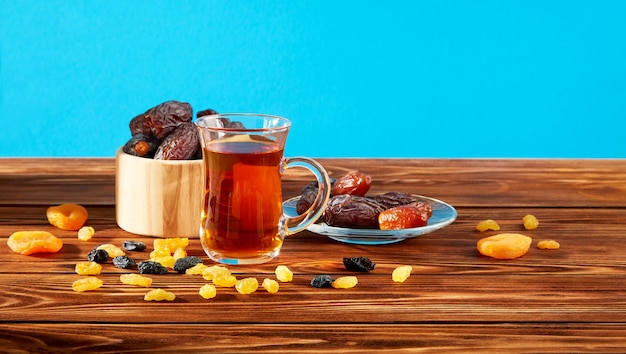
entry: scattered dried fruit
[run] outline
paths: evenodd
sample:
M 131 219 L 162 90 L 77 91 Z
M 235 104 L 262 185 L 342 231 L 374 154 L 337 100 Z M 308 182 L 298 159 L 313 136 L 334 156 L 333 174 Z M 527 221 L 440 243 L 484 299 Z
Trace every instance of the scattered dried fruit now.
M 356 276 L 341 276 L 334 280 L 330 285 L 334 288 L 340 288 L 344 289 L 351 288 L 355 287 L 358 283 L 358 280 Z
M 344 266 L 347 270 L 359 272 L 368 272 L 374 269 L 377 264 L 366 257 L 352 257 L 350 258 L 343 258 L 343 262 Z
M 244 278 L 236 281 L 235 288 L 238 293 L 246 295 L 255 292 L 258 288 L 259 284 L 257 279 L 253 277 L 247 277 L 249 278 Z
M 262 283 L 262 287 L 269 293 L 274 294 L 278 292 L 279 288 L 279 284 L 278 282 L 274 280 L 269 278 L 265 278 Z
M 46 214 L 47 218 L 50 224 L 60 229 L 74 231 L 79 230 L 85 223 L 88 217 L 88 212 L 83 206 L 71 203 L 69 204 L 64 204 L 48 207 Z
M 287 266 L 283 265 L 278 265 L 275 270 L 275 274 L 278 280 L 282 282 L 289 282 L 293 280 L 293 274 L 292 272 Z
M 524 216 L 522 220 L 523 222 L 524 228 L 527 230 L 533 230 L 537 228 L 539 224 L 539 222 L 537 218 L 533 215 L 529 214 Z
M 200 263 L 196 264 L 196 265 L 185 270 L 185 274 L 192 275 L 203 275 L 204 270 L 208 267 L 202 263 Z M 208 280 L 213 280 L 211 279 L 210 279 Z
M 553 250 L 559 249 L 560 247 L 560 243 L 554 240 L 542 240 L 537 243 L 537 247 L 540 249 Z
M 229 269 L 223 266 L 216 265 L 212 265 L 207 267 L 203 270 L 202 275 L 205 280 L 212 280 L 217 277 L 219 276 L 223 276 L 223 277 L 231 275 L 231 273 Z
M 153 281 L 151 278 L 140 275 L 138 274 L 130 273 L 128 274 L 124 274 L 120 275 L 120 280 L 123 284 L 130 285 L 138 286 L 149 287 L 151 286 Z
M 137 266 L 135 260 L 125 255 L 122 256 L 118 256 L 113 258 L 112 261 L 115 267 L 123 269 L 131 269 Z
M 311 286 L 318 288 L 326 287 L 330 287 L 332 283 L 335 280 L 329 275 L 315 275 L 311 281 Z
M 236 277 L 232 275 L 219 274 L 214 277 L 212 281 L 215 286 L 224 287 L 231 287 L 235 286 L 237 281 Z
M 174 293 L 167 291 L 164 290 L 159 288 L 160 289 L 156 289 L 152 290 L 145 294 L 144 299 L 146 301 L 171 301 L 175 300 L 176 297 Z
M 92 261 L 88 261 L 90 262 L 80 262 L 75 265 L 75 271 L 77 274 L 84 275 L 97 275 L 101 273 L 102 267 L 100 264 Z
M 502 233 L 497 235 L 489 236 L 478 241 L 477 246 L 478 251 L 483 255 L 499 259 L 514 259 L 523 256 L 528 250 L 532 242 L 532 238 L 525 235 L 513 233 Z
M 393 282 L 399 282 L 401 283 L 405 281 L 410 277 L 412 270 L 412 266 L 408 265 L 403 265 L 395 268 L 392 272 L 392 278 Z
M 126 253 L 120 248 L 112 244 L 108 243 L 105 244 L 102 244 L 96 247 L 97 250 L 103 250 L 107 251 L 109 257 L 113 258 L 118 256 L 122 256 Z
M 217 290 L 215 286 L 210 284 L 205 284 L 200 288 L 199 293 L 204 299 L 208 299 L 213 298 L 217 295 Z
M 87 278 L 82 278 L 73 282 L 72 287 L 75 292 L 81 292 L 95 290 L 99 288 L 103 285 L 103 281 L 98 278 L 94 277 L 85 277 Z
M 161 264 L 157 262 L 151 261 L 143 261 L 138 264 L 138 269 L 141 274 L 166 274 L 168 271 L 166 267 Z
M 87 241 L 91 239 L 95 233 L 95 229 L 93 227 L 89 226 L 82 226 L 78 231 L 77 236 L 79 240 L 83 241 Z
M 153 243 L 153 247 L 155 250 L 159 249 L 176 250 L 177 248 L 181 248 L 186 249 L 189 243 L 189 239 L 185 237 L 175 237 L 171 238 L 160 238 L 154 239 Z
M 185 257 L 176 259 L 176 260 L 172 268 L 179 273 L 185 273 L 187 269 L 202 263 L 203 262 L 201 258 L 194 256 L 187 256 Z
M 489 230 L 497 231 L 500 230 L 500 227 L 496 221 L 491 219 L 487 219 L 487 220 L 480 221 L 476 226 L 476 230 L 483 232 Z
M 122 246 L 125 250 L 130 251 L 136 251 L 140 252 L 146 250 L 146 246 L 144 242 L 138 241 L 128 240 L 123 242 Z
M 87 258 L 89 261 L 93 261 L 99 263 L 104 263 L 109 260 L 109 255 L 107 251 L 103 249 L 94 248 L 88 253 Z
M 62 240 L 58 238 L 50 232 L 42 231 L 17 231 L 10 235 L 7 240 L 7 244 L 12 251 L 24 255 L 28 255 L 38 253 L 57 253 L 63 246 Z

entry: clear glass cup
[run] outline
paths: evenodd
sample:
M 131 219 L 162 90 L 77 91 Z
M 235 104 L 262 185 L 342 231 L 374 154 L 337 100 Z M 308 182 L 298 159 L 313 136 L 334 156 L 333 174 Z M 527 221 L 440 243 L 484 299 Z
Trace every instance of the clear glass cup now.
M 205 177 L 203 208 L 201 215 L 200 238 L 205 252 L 212 260 L 227 264 L 256 264 L 268 262 L 278 256 L 285 237 L 303 230 L 318 219 L 326 207 L 331 189 L 328 175 L 324 168 L 314 160 L 306 157 L 283 157 L 284 149 L 291 123 L 288 119 L 277 116 L 247 113 L 229 113 L 203 116 L 196 120 L 202 146 Z M 282 196 L 281 177 L 284 170 L 295 167 L 306 168 L 314 175 L 319 187 L 316 199 L 308 210 L 297 217 L 289 218 L 282 211 Z

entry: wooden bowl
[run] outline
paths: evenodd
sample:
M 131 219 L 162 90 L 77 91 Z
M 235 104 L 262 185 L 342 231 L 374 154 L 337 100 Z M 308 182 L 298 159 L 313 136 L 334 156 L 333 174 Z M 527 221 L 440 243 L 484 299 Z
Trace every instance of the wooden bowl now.
M 159 237 L 199 237 L 200 221 L 204 188 L 204 172 L 202 160 L 169 161 L 144 158 L 138 157 L 124 153 L 120 147 L 116 154 L 116 219 L 119 227 L 126 231 L 141 235 Z

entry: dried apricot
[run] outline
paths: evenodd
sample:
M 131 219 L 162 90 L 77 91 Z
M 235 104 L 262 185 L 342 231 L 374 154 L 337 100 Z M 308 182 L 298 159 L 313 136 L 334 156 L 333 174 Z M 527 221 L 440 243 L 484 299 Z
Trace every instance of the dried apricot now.
M 537 218 L 533 215 L 529 214 L 524 216 L 522 220 L 523 222 L 524 228 L 527 230 L 533 230 L 537 228 L 539 224 L 539 222 Z
M 63 245 L 62 241 L 50 232 L 42 231 L 18 231 L 10 235 L 7 241 L 7 244 L 13 252 L 25 255 L 28 255 L 36 253 L 54 253 L 59 251 Z
M 476 230 L 483 232 L 489 230 L 497 231 L 500 230 L 500 227 L 496 221 L 491 219 L 487 219 L 487 220 L 480 221 L 476 226 Z
M 560 243 L 554 240 L 542 240 L 537 243 L 537 247 L 540 249 L 542 249 L 555 250 L 560 248 Z
M 513 233 L 503 233 L 483 238 L 477 242 L 477 250 L 483 255 L 499 259 L 514 259 L 523 256 L 528 250 L 532 242 L 532 238 L 525 235 Z
M 80 229 L 86 221 L 88 217 L 88 212 L 83 206 L 76 204 L 68 203 L 70 204 L 63 204 L 49 207 L 47 210 L 46 215 L 50 224 L 60 229 L 75 231 Z

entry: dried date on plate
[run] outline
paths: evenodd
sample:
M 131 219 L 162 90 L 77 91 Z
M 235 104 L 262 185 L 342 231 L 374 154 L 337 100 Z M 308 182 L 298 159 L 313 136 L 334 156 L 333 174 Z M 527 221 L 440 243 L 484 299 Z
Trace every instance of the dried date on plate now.
M 384 209 L 379 203 L 372 199 L 366 197 L 345 194 L 331 197 L 323 214 L 323 219 L 328 225 L 338 227 L 374 229 L 378 229 L 378 216 Z
M 145 123 L 150 129 L 153 135 L 159 139 L 163 139 L 179 125 L 185 122 L 191 122 L 192 118 L 192 106 L 188 103 L 176 101 L 166 101 L 148 110 L 145 114 Z
M 337 179 L 332 188 L 331 193 L 333 196 L 338 195 L 347 194 L 359 196 L 363 196 L 369 191 L 371 183 L 371 176 L 364 173 L 358 172 L 354 172 L 343 176 Z
M 429 219 L 432 214 L 432 208 L 429 204 L 421 202 L 417 202 L 399 206 L 385 210 L 379 214 L 378 219 L 379 226 L 381 230 L 394 230 L 421 227 L 427 225 Z
M 200 148 L 199 135 L 193 122 L 186 122 L 180 124 L 174 131 L 165 138 L 155 153 L 154 159 L 161 160 L 186 160 L 191 159 L 196 155 L 196 151 Z
M 374 196 L 372 198 L 381 204 L 386 209 L 408 204 L 415 202 L 415 198 L 409 194 L 398 192 L 388 192 L 383 194 Z

